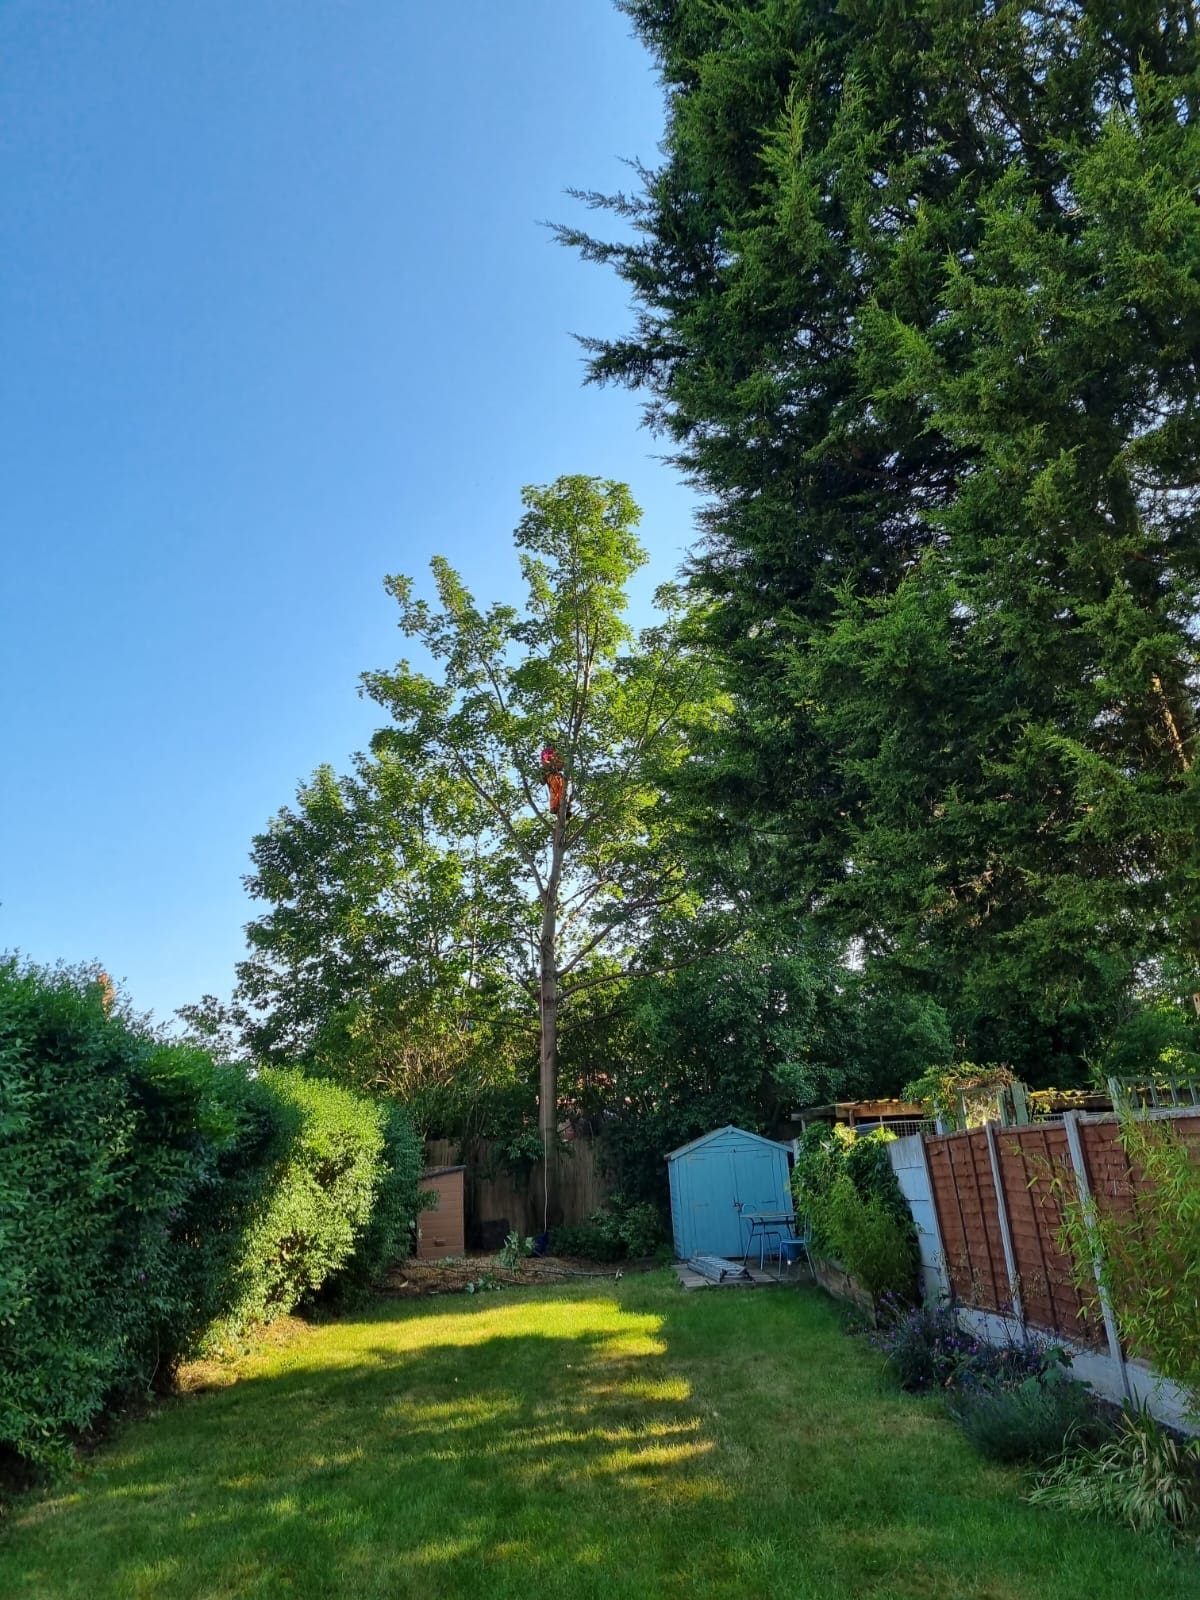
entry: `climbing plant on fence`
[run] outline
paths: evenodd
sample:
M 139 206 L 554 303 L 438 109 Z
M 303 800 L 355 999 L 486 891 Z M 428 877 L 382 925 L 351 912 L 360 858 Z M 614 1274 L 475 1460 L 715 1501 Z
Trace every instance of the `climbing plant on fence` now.
M 1096 1262 L 1126 1349 L 1147 1357 L 1159 1374 L 1182 1387 L 1200 1417 L 1200 1154 L 1169 1119 L 1148 1119 L 1127 1110 L 1120 1119 L 1120 1142 L 1131 1168 L 1132 1206 L 1122 1211 L 1094 1195 L 1085 1199 L 1063 1187 L 1062 1242 L 1081 1290 L 1091 1288 Z

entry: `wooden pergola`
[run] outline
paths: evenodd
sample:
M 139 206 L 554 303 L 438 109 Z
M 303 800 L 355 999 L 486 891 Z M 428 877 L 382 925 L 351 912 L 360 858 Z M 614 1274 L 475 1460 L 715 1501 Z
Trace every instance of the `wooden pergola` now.
M 795 1110 L 791 1114 L 791 1121 L 800 1123 L 802 1131 L 813 1123 L 841 1124 L 852 1128 L 860 1124 L 889 1124 L 895 1122 L 928 1123 L 928 1113 L 922 1103 L 892 1098 L 837 1102 Z

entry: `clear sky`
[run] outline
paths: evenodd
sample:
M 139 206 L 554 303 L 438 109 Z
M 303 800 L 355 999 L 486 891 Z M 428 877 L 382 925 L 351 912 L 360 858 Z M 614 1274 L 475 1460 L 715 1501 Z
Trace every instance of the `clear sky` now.
M 380 580 L 387 571 L 425 574 L 431 554 L 446 553 L 482 599 L 516 593 L 511 542 L 520 486 L 576 470 L 629 480 L 646 513 L 642 531 L 653 556 L 639 604 L 691 544 L 693 504 L 625 392 L 584 389 L 575 332 L 619 331 L 629 322 L 622 286 L 552 243 L 540 222 L 580 216 L 564 189 L 629 185 L 622 157 L 656 158 L 663 104 L 650 62 L 609 0 L 235 0 L 6 0 L 0 8 L 0 181 L 7 234 L 0 272 L 1 685 L 0 944 L 44 961 L 98 959 L 161 1019 L 207 991 L 228 995 L 251 906 L 241 886 L 250 840 L 320 761 L 343 767 L 381 715 L 355 696 L 359 671 L 395 661 L 405 648 Z

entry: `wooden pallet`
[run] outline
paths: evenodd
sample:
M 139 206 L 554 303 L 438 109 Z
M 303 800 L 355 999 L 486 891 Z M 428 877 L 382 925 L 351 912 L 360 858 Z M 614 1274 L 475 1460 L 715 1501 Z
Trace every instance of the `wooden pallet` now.
M 676 1262 L 673 1268 L 682 1287 L 688 1290 L 708 1288 L 738 1288 L 745 1289 L 776 1285 L 780 1280 L 773 1275 L 752 1266 L 743 1269 L 738 1261 L 727 1264 L 737 1271 L 719 1279 L 704 1275 L 688 1262 Z

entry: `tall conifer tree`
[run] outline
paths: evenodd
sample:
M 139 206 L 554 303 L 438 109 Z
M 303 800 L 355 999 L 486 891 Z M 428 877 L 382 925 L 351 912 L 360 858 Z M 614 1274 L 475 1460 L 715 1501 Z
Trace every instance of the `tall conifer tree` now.
M 809 906 L 949 1006 L 967 1053 L 1009 1059 L 1036 1082 L 1079 1068 L 1148 964 L 1172 961 L 1200 992 L 1200 908 L 1196 849 L 1196 629 L 1200 598 L 1200 20 L 1193 5 L 998 4 L 981 1 L 634 0 L 625 7 L 662 70 L 669 106 L 664 159 L 633 196 L 589 197 L 634 224 L 633 242 L 610 244 L 565 228 L 564 240 L 613 265 L 632 287 L 640 312 L 628 338 L 591 344 L 591 376 L 640 386 L 685 471 L 712 496 L 697 577 L 713 599 L 706 626 L 732 672 L 739 709 L 709 767 L 711 828 L 751 846 L 764 887 Z

